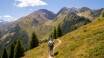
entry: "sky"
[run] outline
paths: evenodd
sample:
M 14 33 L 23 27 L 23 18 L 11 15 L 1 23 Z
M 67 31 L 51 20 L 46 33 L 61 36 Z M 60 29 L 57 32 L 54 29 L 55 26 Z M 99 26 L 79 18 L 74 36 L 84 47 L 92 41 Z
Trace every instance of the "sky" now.
M 17 20 L 17 19 L 30 13 L 39 9 L 47 9 L 54 12 L 55 13 L 57 13 L 61 8 L 66 7 L 70 8 L 73 7 L 79 8 L 84 7 L 88 7 L 92 9 L 97 9 L 104 8 L 104 0 L 0 0 L 0 21 L 12 21 Z

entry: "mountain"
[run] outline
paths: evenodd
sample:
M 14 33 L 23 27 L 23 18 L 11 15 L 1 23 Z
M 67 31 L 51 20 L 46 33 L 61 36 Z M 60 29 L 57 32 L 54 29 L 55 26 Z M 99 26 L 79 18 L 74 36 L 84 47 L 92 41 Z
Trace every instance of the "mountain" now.
M 34 23 L 32 25 L 42 24 L 43 23 L 49 20 L 51 20 L 57 15 L 52 12 L 45 9 L 41 9 L 36 11 L 35 11 L 26 16 L 19 19 L 21 22 L 23 19 L 24 22 L 29 20 L 30 23 Z
M 85 17 L 91 20 L 91 21 L 94 20 L 93 12 L 91 11 L 94 11 L 86 7 L 81 7 L 83 8 L 78 9 L 78 11 L 77 15 Z
M 0 24 L 0 38 L 6 33 L 8 29 L 7 29 L 9 22 L 5 21 L 1 21 Z
M 67 32 L 75 29 L 79 27 L 80 26 L 84 25 L 93 20 L 95 20 L 93 19 L 97 17 L 98 16 L 94 16 L 93 13 L 93 11 L 95 14 L 95 11 L 94 11 L 93 10 L 86 7 L 83 7 L 79 9 L 72 7 L 74 8 L 70 8 L 64 7 L 56 14 L 55 14 L 52 12 L 48 10 L 44 9 L 40 9 L 29 14 L 29 15 L 22 17 L 13 23 L 13 25 L 18 24 L 21 28 L 21 29 L 25 30 L 28 34 L 30 38 L 31 37 L 31 33 L 34 32 L 36 32 L 38 37 L 41 38 L 43 38 L 45 35 L 47 38 L 47 34 L 55 27 L 53 26 L 56 26 L 60 24 L 61 24 L 61 26 L 64 32 L 67 33 Z M 103 10 L 98 10 L 100 11 L 96 11 L 100 13 L 97 15 L 100 15 L 102 11 Z M 66 29 L 63 29 L 64 28 Z
M 47 27 L 46 22 L 48 22 L 54 19 L 56 15 L 56 14 L 54 14 L 54 13 L 45 9 L 40 9 L 31 13 L 30 14 L 19 19 L 19 20 L 16 21 L 15 23 L 18 24 L 21 27 L 21 29 L 25 30 L 28 33 L 29 37 L 31 37 L 31 35 L 33 32 L 36 32 L 37 35 L 39 38 L 43 38 L 43 36 L 45 36 L 48 30 L 47 29 L 49 29 L 50 27 L 49 28 Z M 46 31 L 45 31 L 46 30 Z
M 104 8 L 100 8 L 102 9 L 94 10 L 93 12 L 94 16 L 98 16 L 97 17 L 104 11 Z
M 49 32 L 50 34 L 52 30 L 60 24 L 62 30 L 64 34 L 65 34 L 70 31 L 77 29 L 79 27 L 88 23 L 90 23 L 90 20 L 86 18 L 78 16 L 75 11 L 72 11 L 72 9 L 73 9 L 77 10 L 74 8 L 70 9 L 65 7 L 63 8 L 59 11 L 54 19 L 50 21 L 50 20 L 41 25 L 40 25 L 34 29 L 37 31 L 35 31 L 37 34 L 37 36 L 42 39 L 43 38 L 47 39 L 49 35 Z M 39 35 L 40 36 L 38 36 L 38 35 Z
M 30 14 L 23 17 L 22 17 L 16 21 L 9 24 L 7 24 L 6 28 L 5 28 L 2 30 L 6 29 L 8 30 L 4 33 L 2 34 L 4 34 L 10 30 L 14 29 L 13 26 L 16 27 L 14 26 L 19 25 L 21 29 L 25 31 L 29 37 L 30 38 L 31 38 L 31 34 L 34 32 L 35 32 L 37 36 L 40 40 L 44 38 L 45 39 L 47 39 L 48 35 L 50 34 L 54 27 L 57 27 L 60 23 L 61 27 L 61 28 L 64 34 L 65 34 L 72 31 L 73 30 L 74 30 L 80 27 L 81 26 L 85 25 L 91 22 L 91 19 L 88 17 L 91 16 L 91 17 L 93 16 L 92 12 L 94 11 L 86 7 L 83 7 L 79 9 L 75 8 L 70 8 L 64 7 L 56 14 L 55 14 L 52 12 L 48 10 L 44 9 L 40 9 L 31 13 Z M 88 16 L 84 15 L 82 16 L 78 14 L 87 14 Z M 99 12 L 103 11 L 101 10 L 97 11 Z M 89 13 L 87 12 L 91 13 L 90 15 L 86 13 Z
M 83 7 L 78 10 L 80 12 L 91 11 L 89 12 L 93 11 L 89 8 L 87 7 Z
M 23 21 L 21 20 L 25 21 L 23 22 L 28 21 L 28 23 L 34 23 L 31 25 L 38 25 L 43 23 L 54 18 L 55 16 L 56 15 L 52 12 L 45 9 L 42 9 L 35 11 L 26 16 L 23 17 L 18 20 Z
M 65 7 L 63 7 L 57 14 L 57 16 L 62 13 L 63 14 L 68 12 L 69 10 L 69 8 Z
M 63 8 L 59 11 L 57 16 L 55 20 L 53 22 L 54 25 L 56 26 L 60 24 L 62 29 L 64 33 L 70 32 L 70 31 L 74 30 L 83 25 L 87 25 L 85 24 L 90 23 L 90 20 L 88 18 L 82 17 L 77 15 L 77 11 L 76 8 L 75 8 L 70 9 L 72 8 L 67 8 L 65 7 Z M 73 10 L 71 9 L 75 9 Z
M 37 13 L 45 15 L 43 16 L 45 17 L 49 19 L 50 19 L 50 20 L 55 18 L 56 14 L 55 14 L 52 12 L 48 10 L 44 9 L 40 9 L 37 11 L 34 12 Z
M 104 12 L 104 8 L 98 9 L 97 10 L 91 9 L 87 7 L 83 7 L 79 9 L 77 15 L 85 17 L 89 19 L 91 20 L 89 21 L 92 21 L 98 17 L 99 17 L 102 12 L 103 10 Z
M 0 27 L 4 25 L 6 25 L 10 22 L 6 21 L 0 20 Z

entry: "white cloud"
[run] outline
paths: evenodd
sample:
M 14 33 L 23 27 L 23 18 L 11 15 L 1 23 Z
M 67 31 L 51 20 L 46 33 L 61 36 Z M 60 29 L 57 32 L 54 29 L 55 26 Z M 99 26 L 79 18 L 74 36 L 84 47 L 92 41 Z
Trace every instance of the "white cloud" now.
M 17 7 L 29 7 L 29 6 L 33 7 L 34 6 L 38 6 L 47 5 L 47 3 L 41 0 L 16 0 L 17 3 L 16 4 Z
M 9 18 L 13 17 L 9 15 L 4 15 L 3 17 Z
M 0 21 L 6 21 L 11 22 L 17 20 L 16 18 L 10 15 L 2 15 L 4 16 L 0 16 Z

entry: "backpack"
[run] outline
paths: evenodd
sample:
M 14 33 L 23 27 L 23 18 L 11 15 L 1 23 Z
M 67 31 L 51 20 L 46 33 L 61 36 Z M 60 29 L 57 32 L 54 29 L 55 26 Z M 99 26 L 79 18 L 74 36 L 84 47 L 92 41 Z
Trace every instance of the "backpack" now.
M 54 41 L 50 40 L 48 42 L 48 46 L 51 47 L 52 47 L 54 43 L 52 42 Z

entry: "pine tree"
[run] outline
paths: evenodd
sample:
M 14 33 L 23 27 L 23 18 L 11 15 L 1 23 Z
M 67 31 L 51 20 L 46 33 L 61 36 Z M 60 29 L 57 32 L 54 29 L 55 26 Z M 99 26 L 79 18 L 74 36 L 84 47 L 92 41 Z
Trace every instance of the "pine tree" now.
M 8 58 L 8 54 L 6 48 L 5 48 L 3 53 L 2 58 Z
M 11 46 L 11 49 L 9 58 L 14 58 L 14 51 L 15 45 L 14 42 Z
M 56 27 L 55 27 L 51 35 L 52 35 L 52 38 L 57 39 L 57 38 L 62 36 L 62 31 L 59 24 L 56 29 Z
M 59 24 L 57 28 L 56 35 L 57 37 L 61 37 L 62 35 L 62 31 L 60 27 L 60 26 Z
M 56 33 L 56 28 L 54 28 L 54 30 L 52 34 L 52 36 L 55 40 L 57 38 Z
M 24 49 L 22 44 L 20 40 L 18 40 L 15 47 L 15 50 L 14 53 L 15 51 L 14 58 L 19 58 L 24 55 Z
M 104 17 L 104 12 L 103 10 L 102 17 Z
M 31 49 L 38 46 L 39 45 L 39 41 L 35 34 L 36 33 L 32 33 L 32 37 L 30 43 L 30 49 Z

